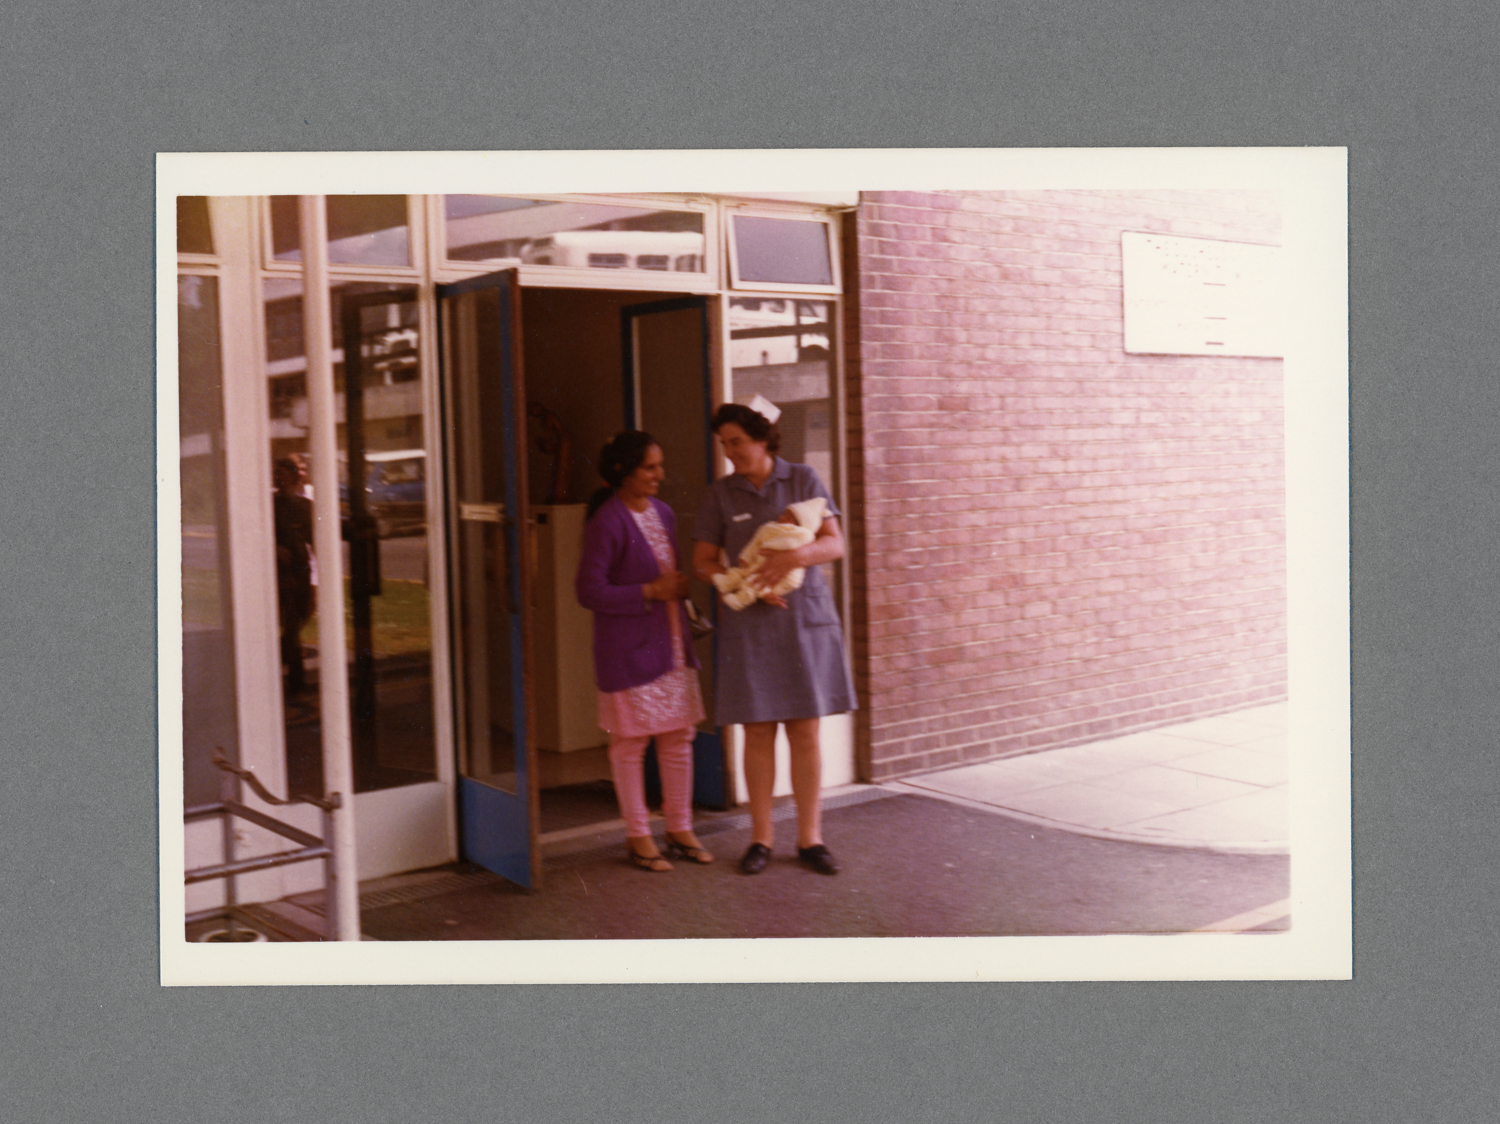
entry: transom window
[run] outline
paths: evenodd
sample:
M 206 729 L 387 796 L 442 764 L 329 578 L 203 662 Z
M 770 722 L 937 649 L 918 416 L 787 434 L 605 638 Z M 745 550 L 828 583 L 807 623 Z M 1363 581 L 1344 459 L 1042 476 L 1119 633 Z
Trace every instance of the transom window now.
M 444 196 L 444 232 L 447 261 L 454 263 L 482 263 L 498 266 L 549 266 L 571 268 L 701 273 L 706 270 L 705 217 L 702 211 L 661 209 L 647 205 L 630 206 L 579 201 L 468 195 Z

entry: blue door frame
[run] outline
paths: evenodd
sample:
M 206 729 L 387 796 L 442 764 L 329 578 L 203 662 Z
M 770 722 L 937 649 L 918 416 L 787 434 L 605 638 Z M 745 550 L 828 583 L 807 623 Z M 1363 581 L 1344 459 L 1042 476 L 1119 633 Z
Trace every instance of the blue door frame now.
M 504 637 L 488 637 L 508 648 L 513 791 L 465 774 L 469 753 L 460 751 L 458 806 L 462 857 L 522 886 L 535 889 L 540 887 L 535 750 L 531 744 L 527 660 L 522 608 L 528 594 L 521 559 L 521 540 L 526 518 L 524 467 L 519 458 L 520 404 L 524 393 L 524 376 L 520 361 L 519 285 L 516 271 L 512 269 L 435 287 L 439 308 L 439 351 L 444 357 L 443 396 L 444 419 L 450 438 L 446 462 L 449 472 L 449 557 L 454 560 L 452 609 L 455 636 L 460 635 L 459 615 L 466 611 L 458 541 L 466 509 L 475 509 L 475 501 L 496 497 L 463 495 L 454 462 L 457 428 L 455 411 L 460 408 L 462 389 L 450 384 L 458 376 L 447 363 L 450 348 L 459 342 L 448 337 L 447 301 L 486 289 L 496 290 L 495 323 L 488 325 L 499 337 L 491 368 L 470 374 L 486 384 L 483 394 L 499 392 L 501 431 L 498 435 L 504 467 L 503 501 L 491 527 L 480 527 L 482 535 L 499 532 L 506 576 L 501 589 L 486 590 L 486 596 L 502 597 L 506 622 Z M 458 659 L 454 687 L 457 696 L 469 688 L 464 656 Z M 457 697 L 457 713 L 466 714 L 468 699 Z M 461 742 L 473 732 L 461 727 Z M 477 386 L 469 390 L 472 397 L 481 393 Z

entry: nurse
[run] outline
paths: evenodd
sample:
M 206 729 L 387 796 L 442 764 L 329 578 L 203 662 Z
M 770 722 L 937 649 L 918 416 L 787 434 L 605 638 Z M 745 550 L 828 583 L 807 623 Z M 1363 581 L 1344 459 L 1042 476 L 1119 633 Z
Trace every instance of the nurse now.
M 818 566 L 844 557 L 844 543 L 831 494 L 812 468 L 779 458 L 778 408 L 757 395 L 751 406 L 725 403 L 714 415 L 710 424 L 735 472 L 714 482 L 702 503 L 694 527 L 694 573 L 705 582 L 725 570 L 720 551 L 733 563 L 760 525 L 777 519 L 790 504 L 821 496 L 829 511 L 811 542 L 794 550 L 769 552 L 750 580 L 767 591 L 794 569 L 807 568 L 802 586 L 784 597 L 767 596 L 741 610 L 720 612 L 717 650 L 715 719 L 720 725 L 741 724 L 744 728 L 744 765 L 752 822 L 752 841 L 739 864 L 746 875 L 766 870 L 774 843 L 772 808 L 777 727 L 785 727 L 790 750 L 791 779 L 798 818 L 798 859 L 813 870 L 829 876 L 839 868 L 822 838 L 820 717 L 855 709 L 855 696 L 832 592 Z

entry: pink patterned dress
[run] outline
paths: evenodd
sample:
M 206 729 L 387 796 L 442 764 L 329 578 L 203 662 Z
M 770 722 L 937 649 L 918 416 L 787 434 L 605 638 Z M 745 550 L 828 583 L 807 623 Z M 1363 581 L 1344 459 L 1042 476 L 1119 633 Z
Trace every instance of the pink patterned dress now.
M 672 669 L 650 683 L 614 692 L 598 692 L 598 722 L 601 728 L 616 738 L 645 737 L 693 726 L 703 719 L 704 713 L 697 671 L 687 666 L 685 661 L 680 614 L 673 605 L 668 616 L 672 639 L 673 663 Z M 672 544 L 660 519 L 652 507 L 643 512 L 632 512 L 664 574 L 674 568 L 675 556 Z

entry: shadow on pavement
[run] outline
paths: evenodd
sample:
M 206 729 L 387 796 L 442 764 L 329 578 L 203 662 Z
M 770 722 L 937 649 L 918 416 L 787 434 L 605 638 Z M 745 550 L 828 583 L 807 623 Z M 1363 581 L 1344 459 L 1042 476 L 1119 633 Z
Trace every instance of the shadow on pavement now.
M 1048 829 L 917 795 L 884 795 L 824 810 L 825 836 L 843 869 L 836 877 L 821 876 L 796 863 L 794 822 L 779 821 L 777 852 L 767 872 L 750 878 L 739 873 L 736 860 L 749 841 L 743 815 L 701 824 L 700 835 L 719 860 L 708 867 L 679 862 L 670 874 L 652 874 L 633 869 L 623 859 L 623 843 L 547 860 L 544 889 L 533 894 L 469 867 L 469 876 L 435 881 L 432 895 L 385 904 L 369 900 L 362 914 L 366 935 L 382 941 L 1036 935 L 1184 932 L 1283 899 L 1290 893 L 1287 856 L 1224 854 L 1096 839 Z

